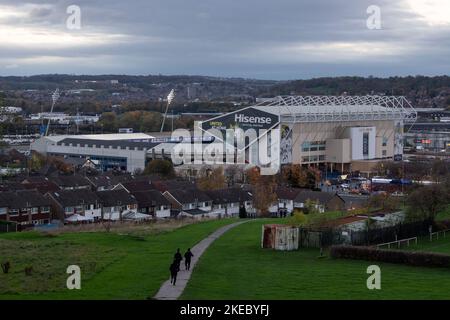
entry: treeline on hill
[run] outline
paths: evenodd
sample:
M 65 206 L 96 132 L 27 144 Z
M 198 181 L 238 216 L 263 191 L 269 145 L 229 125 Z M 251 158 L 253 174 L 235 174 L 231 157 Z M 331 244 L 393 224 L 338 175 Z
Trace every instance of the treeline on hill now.
M 94 89 L 105 88 L 105 83 L 114 80 L 118 80 L 121 84 L 125 83 L 130 86 L 143 89 L 151 89 L 155 84 L 159 84 L 163 85 L 168 84 L 176 85 L 178 84 L 183 85 L 191 83 L 208 83 L 212 85 L 218 85 L 231 86 L 237 89 L 241 86 L 242 82 L 254 85 L 273 85 L 277 81 L 236 78 L 224 78 L 204 76 L 186 75 L 91 75 L 78 75 L 56 74 L 48 74 L 44 75 L 37 75 L 25 77 L 14 76 L 0 77 L 0 90 L 53 90 L 57 88 L 63 89 L 78 89 L 88 87 Z M 78 81 L 76 87 L 74 88 L 75 81 Z
M 337 77 L 333 78 L 329 77 L 304 80 L 291 81 L 275 85 L 268 90 L 266 96 L 281 95 L 341 95 L 346 92 L 349 95 L 368 95 L 372 94 L 397 95 L 406 96 L 415 107 L 443 107 L 448 108 L 450 105 L 450 76 L 425 77 L 427 76 L 403 77 L 378 78 L 372 77 Z

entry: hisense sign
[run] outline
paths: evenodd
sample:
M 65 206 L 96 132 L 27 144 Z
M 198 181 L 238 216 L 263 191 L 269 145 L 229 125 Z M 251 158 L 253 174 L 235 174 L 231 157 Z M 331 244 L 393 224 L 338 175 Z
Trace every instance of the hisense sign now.
M 256 129 L 254 130 L 263 129 L 271 129 L 279 123 L 279 116 L 271 113 L 265 112 L 253 107 L 247 108 L 230 113 L 210 119 L 201 123 L 201 128 L 205 131 L 212 129 L 217 129 L 221 131 L 225 131 L 226 129 L 230 129 L 241 128 L 245 130 L 248 129 Z
M 237 114 L 236 112 L 235 117 L 235 122 L 237 123 L 241 123 L 260 124 L 266 124 L 270 125 L 272 123 L 272 119 L 269 117 L 264 117 L 250 116 L 240 113 L 242 114 Z

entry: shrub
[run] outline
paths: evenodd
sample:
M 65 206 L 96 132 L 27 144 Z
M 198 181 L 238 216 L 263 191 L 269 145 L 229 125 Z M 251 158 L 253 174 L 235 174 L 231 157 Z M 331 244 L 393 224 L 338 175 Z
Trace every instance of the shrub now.
M 2 269 L 4 274 L 7 274 L 9 272 L 10 266 L 11 266 L 9 261 L 7 261 L 3 263 L 2 262 L 1 267 Z
M 378 261 L 382 262 L 404 264 L 413 266 L 436 267 L 450 267 L 450 255 L 427 252 L 420 252 L 397 250 L 382 250 L 371 247 L 341 246 L 332 246 L 330 250 L 330 257 L 337 259 L 352 259 L 359 260 Z
M 27 266 L 29 267 L 25 267 L 24 271 L 26 276 L 31 276 L 33 272 L 33 267 L 31 266 Z
M 301 211 L 296 209 L 293 214 L 288 220 L 288 224 L 294 226 L 298 227 L 306 224 L 307 222 L 307 218 L 305 214 Z

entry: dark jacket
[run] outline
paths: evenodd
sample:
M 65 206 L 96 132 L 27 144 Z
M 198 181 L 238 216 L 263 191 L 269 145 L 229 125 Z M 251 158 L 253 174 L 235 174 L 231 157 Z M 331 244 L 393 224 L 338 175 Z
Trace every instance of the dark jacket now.
M 187 251 L 184 255 L 185 259 L 188 260 L 192 260 L 190 259 L 194 256 L 193 255 L 191 251 Z

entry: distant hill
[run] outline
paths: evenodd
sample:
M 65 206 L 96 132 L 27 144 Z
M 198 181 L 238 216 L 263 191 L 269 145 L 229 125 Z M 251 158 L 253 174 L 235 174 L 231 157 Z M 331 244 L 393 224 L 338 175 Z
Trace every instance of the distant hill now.
M 39 105 L 47 105 L 50 91 L 58 87 L 65 92 L 62 96 L 60 106 L 64 109 L 62 103 L 72 107 L 77 106 L 83 111 L 89 111 L 91 105 L 96 104 L 97 112 L 107 105 L 127 103 L 139 106 L 165 97 L 172 88 L 177 91 L 176 103 L 181 107 L 185 103 L 190 101 L 211 102 L 227 102 L 240 101 L 246 103 L 253 103 L 255 97 L 270 97 L 280 95 L 365 95 L 369 94 L 386 95 L 404 95 L 412 102 L 413 106 L 422 108 L 433 107 L 449 108 L 450 104 L 450 76 L 427 77 L 423 76 L 393 77 L 388 78 L 362 77 L 338 77 L 318 78 L 306 80 L 284 81 L 257 80 L 253 79 L 179 75 L 148 75 L 142 76 L 120 75 L 74 75 L 51 74 L 25 77 L 0 77 L 0 90 L 6 94 L 6 102 L 11 105 L 17 105 L 34 112 L 40 109 Z M 92 91 L 73 93 L 80 89 L 92 89 Z M 211 104 L 211 108 L 215 108 L 215 104 Z

